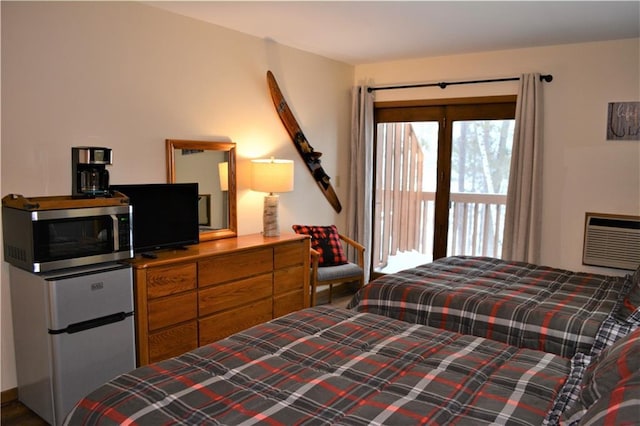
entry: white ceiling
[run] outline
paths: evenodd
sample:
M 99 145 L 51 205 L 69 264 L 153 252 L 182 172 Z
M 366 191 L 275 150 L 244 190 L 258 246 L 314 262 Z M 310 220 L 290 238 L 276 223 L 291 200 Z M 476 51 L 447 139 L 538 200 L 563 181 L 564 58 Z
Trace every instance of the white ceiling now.
M 177 13 L 265 39 L 354 65 L 392 60 L 528 47 L 640 37 L 640 1 L 374 1 L 154 1 L 146 3 Z

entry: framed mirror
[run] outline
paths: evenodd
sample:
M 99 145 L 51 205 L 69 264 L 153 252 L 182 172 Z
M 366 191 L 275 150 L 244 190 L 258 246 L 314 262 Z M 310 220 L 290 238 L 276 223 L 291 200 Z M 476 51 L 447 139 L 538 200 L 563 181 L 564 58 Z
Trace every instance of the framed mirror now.
M 199 186 L 199 208 L 200 242 L 237 236 L 236 184 L 235 161 L 235 143 L 224 141 L 199 141 L 166 139 L 167 176 L 169 183 L 180 183 L 197 182 Z

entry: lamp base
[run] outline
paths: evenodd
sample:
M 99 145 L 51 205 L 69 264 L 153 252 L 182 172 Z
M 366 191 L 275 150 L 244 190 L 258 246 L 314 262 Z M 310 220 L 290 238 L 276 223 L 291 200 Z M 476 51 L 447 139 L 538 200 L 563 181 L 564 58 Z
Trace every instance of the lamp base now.
M 265 196 L 264 200 L 263 219 L 263 236 L 270 237 L 279 236 L 280 232 L 278 222 L 278 202 L 279 196 L 271 194 L 272 195 Z

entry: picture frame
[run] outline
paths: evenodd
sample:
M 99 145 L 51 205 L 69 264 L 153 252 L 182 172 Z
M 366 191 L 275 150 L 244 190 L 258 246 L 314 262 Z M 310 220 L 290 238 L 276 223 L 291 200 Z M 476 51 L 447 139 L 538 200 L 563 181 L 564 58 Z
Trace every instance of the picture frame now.
M 607 133 L 607 140 L 617 141 L 626 140 L 631 140 L 640 141 L 640 102 L 612 102 L 608 104 Z

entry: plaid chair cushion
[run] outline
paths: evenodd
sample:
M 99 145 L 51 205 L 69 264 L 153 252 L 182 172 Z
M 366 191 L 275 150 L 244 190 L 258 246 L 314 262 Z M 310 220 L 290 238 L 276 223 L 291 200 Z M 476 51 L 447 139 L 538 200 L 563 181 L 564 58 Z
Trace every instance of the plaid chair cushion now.
M 292 225 L 292 229 L 299 234 L 309 235 L 311 238 L 311 247 L 320 253 L 318 264 L 320 266 L 332 266 L 346 264 L 347 260 L 337 229 L 335 225 L 325 226 Z

